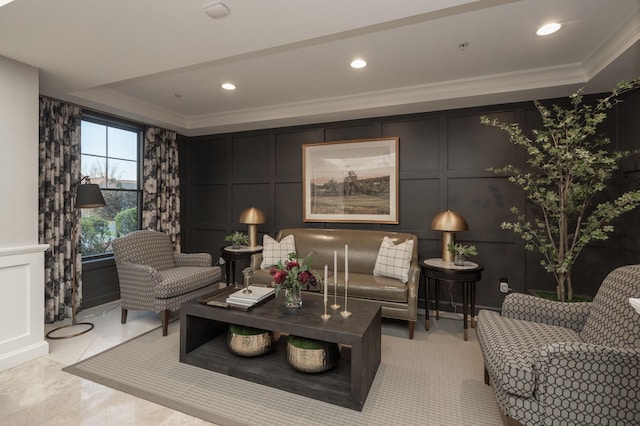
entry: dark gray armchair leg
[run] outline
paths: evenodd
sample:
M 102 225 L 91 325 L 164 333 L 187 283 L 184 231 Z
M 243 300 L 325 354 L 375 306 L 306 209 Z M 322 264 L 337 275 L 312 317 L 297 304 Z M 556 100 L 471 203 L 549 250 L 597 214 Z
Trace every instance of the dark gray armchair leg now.
M 121 311 L 121 323 L 124 324 L 126 323 L 128 310 L 124 308 L 122 308 Z
M 166 309 L 162 311 L 161 310 L 160 314 L 162 326 L 162 330 L 163 336 L 167 336 L 168 332 L 168 324 L 171 311 L 172 310 Z

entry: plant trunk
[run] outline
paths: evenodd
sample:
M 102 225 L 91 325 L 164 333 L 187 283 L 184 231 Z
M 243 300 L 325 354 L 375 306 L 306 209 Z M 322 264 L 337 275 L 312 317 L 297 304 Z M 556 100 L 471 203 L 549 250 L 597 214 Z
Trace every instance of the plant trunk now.
M 567 274 L 563 273 L 558 273 L 557 278 L 557 299 L 560 301 L 565 301 L 565 283 L 567 280 Z
M 566 276 L 566 280 L 567 300 L 572 302 L 573 298 L 573 294 L 571 276 L 571 270 L 568 270 Z

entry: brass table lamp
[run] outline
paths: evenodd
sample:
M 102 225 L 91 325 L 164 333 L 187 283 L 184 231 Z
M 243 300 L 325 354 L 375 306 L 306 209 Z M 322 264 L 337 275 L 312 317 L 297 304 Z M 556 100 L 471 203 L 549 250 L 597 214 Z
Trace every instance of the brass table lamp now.
M 446 262 L 454 262 L 454 254 L 448 251 L 448 244 L 455 244 L 455 232 L 461 231 L 465 231 L 469 229 L 467 222 L 462 216 L 450 210 L 447 210 L 436 215 L 433 219 L 431 225 L 432 230 L 443 231 L 442 242 L 442 260 Z
M 262 224 L 266 222 L 266 217 L 262 211 L 254 207 L 245 210 L 240 214 L 239 223 L 246 224 L 248 225 L 249 243 L 250 247 L 257 247 L 257 225 Z

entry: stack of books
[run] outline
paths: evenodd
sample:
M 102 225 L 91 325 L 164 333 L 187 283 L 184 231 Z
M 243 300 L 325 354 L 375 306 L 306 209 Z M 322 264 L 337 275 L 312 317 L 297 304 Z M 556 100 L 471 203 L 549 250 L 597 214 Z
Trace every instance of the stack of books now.
M 226 300 L 226 303 L 230 305 L 236 305 L 244 307 L 251 307 L 266 299 L 275 293 L 275 288 L 256 286 L 250 286 L 247 288 L 251 291 L 246 293 L 244 288 L 229 295 Z

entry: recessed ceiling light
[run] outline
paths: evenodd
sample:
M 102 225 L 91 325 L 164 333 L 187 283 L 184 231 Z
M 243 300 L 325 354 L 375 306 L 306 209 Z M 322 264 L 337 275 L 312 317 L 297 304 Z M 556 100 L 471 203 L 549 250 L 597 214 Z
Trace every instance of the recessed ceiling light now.
M 363 68 L 367 66 L 367 62 L 364 60 L 359 58 L 354 60 L 350 63 L 350 66 L 355 69 L 359 69 Z
M 560 23 L 552 22 L 553 23 L 549 23 L 542 26 L 536 31 L 536 35 L 540 36 L 544 36 L 552 34 L 556 32 L 561 28 L 561 24 Z
M 223 18 L 229 15 L 230 11 L 228 7 L 224 4 L 220 2 L 215 2 L 204 6 L 205 13 L 211 18 L 218 19 Z
M 229 82 L 221 84 L 221 86 L 223 89 L 231 91 L 236 89 L 236 86 L 232 83 L 227 83 Z

